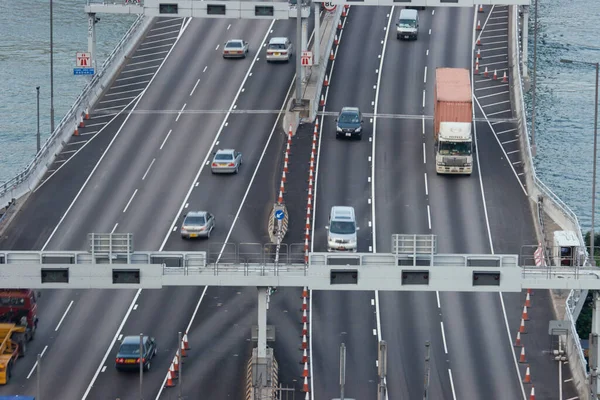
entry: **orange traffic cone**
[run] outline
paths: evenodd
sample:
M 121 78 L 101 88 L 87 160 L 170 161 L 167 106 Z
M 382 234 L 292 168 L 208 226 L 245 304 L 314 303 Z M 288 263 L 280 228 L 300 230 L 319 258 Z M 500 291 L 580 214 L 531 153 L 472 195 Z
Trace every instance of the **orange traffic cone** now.
M 303 390 L 303 391 L 307 393 L 309 392 L 308 379 L 307 377 L 304 377 Z
M 475 65 L 475 69 L 474 73 L 477 75 L 479 74 L 479 62 L 477 59 Z
M 526 370 L 525 377 L 523 382 L 526 383 L 531 383 L 530 366 L 528 365 Z
M 522 316 L 522 320 L 527 321 L 529 320 L 527 308 L 527 306 L 525 306 L 523 307 Z
M 533 385 L 531 391 L 530 395 L 529 400 L 535 400 L 535 391 Z
M 347 11 L 348 7 L 347 5 L 343 8 L 342 13 L 342 17 L 346 17 L 347 15 Z
M 524 363 L 526 362 L 525 351 L 525 347 L 522 347 L 521 353 L 520 354 L 519 363 Z
M 341 20 L 342 19 L 338 20 L 338 24 L 337 29 L 342 29 L 342 24 Z
M 303 311 L 308 309 L 308 305 L 306 301 L 306 298 L 303 298 L 302 310 L 301 308 L 302 312 Z M 309 208 L 310 210 L 310 207 Z
M 480 5 L 478 11 L 479 13 L 483 13 L 484 11 L 483 7 L 484 6 Z
M 308 323 L 308 318 L 306 309 L 305 311 L 304 309 L 302 319 L 302 323 Z
M 521 340 L 520 332 L 518 332 L 517 335 L 514 345 L 516 347 L 522 347 Z
M 78 126 L 76 123 L 74 131 L 73 136 L 79 136 L 79 133 Z
M 89 120 L 90 117 L 89 112 L 89 107 L 86 107 L 85 112 L 85 119 L 88 120 Z
M 308 356 L 306 348 L 305 350 L 304 348 L 303 353 L 301 364 L 307 363 L 308 361 Z
M 308 336 L 308 330 L 307 323 L 303 323 L 302 335 L 304 336 Z
M 187 357 L 186 351 L 183 341 L 181 344 L 181 357 Z
M 315 131 L 316 133 L 319 126 L 319 120 L 320 119 L 316 118 L 315 123 Z
M 530 308 L 531 306 L 531 302 L 530 295 L 531 294 L 527 293 L 525 302 L 525 306 Z
M 519 329 L 519 333 L 525 334 L 526 333 L 525 326 L 524 321 L 525 323 L 524 319 L 521 319 L 521 321 Z
M 476 44 L 477 46 L 481 46 L 481 40 L 482 39 L 478 38 Z
M 532 289 L 527 289 L 527 293 L 531 295 L 533 294 L 532 291 Z
M 169 373 L 170 373 L 172 378 L 175 379 L 179 378 L 178 377 L 176 372 L 175 371 L 174 364 L 172 363 L 169 368 Z
M 321 107 L 325 106 L 325 101 L 323 93 L 320 100 L 320 102 L 319 106 Z
M 186 350 L 190 350 L 189 344 L 188 341 L 187 333 L 185 333 L 183 337 L 183 344 Z
M 478 20 L 477 25 L 477 26 L 476 30 L 479 31 L 483 28 L 481 28 L 480 20 Z
M 305 400 L 310 400 L 310 394 L 307 392 L 305 396 Z
M 488 69 L 486 65 L 484 72 L 484 77 L 487 78 L 489 77 Z
M 173 364 L 175 372 L 178 372 L 179 370 L 179 358 L 176 354 L 173 360 Z
M 303 335 L 302 341 L 302 345 L 301 349 L 303 350 L 308 348 L 308 345 L 306 335 Z
M 493 80 L 497 80 L 497 70 L 494 70 L 493 79 Z
M 326 74 L 325 77 L 323 85 L 326 87 L 329 86 L 328 76 Z
M 168 371 L 167 380 L 165 387 L 173 387 L 175 386 L 173 382 L 173 378 L 171 372 L 172 371 Z
M 481 59 L 480 49 L 477 49 L 476 59 L 477 57 L 477 59 Z
M 305 362 L 304 364 L 304 368 L 302 376 L 304 377 L 308 377 L 309 373 L 308 367 L 308 363 Z
M 505 71 L 502 79 L 503 84 L 504 83 L 508 83 L 508 81 L 507 76 Z
M 335 58 L 334 52 L 332 48 L 330 52 L 330 56 L 329 58 L 330 60 L 334 60 Z
M 335 34 L 334 39 L 334 44 L 337 45 L 339 44 L 339 40 L 337 34 Z
M 286 176 L 285 169 L 282 174 L 282 178 L 281 182 L 284 183 L 286 182 Z
M 82 113 L 79 118 L 79 127 L 81 128 L 85 127 L 84 117 L 84 113 Z

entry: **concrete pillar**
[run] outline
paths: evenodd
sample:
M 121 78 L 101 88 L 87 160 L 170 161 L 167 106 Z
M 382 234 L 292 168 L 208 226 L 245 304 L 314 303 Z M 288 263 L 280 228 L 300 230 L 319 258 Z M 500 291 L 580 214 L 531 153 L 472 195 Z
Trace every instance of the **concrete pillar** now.
M 267 357 L 267 293 L 268 287 L 259 287 L 258 290 L 258 346 L 257 344 L 258 356 L 259 358 L 263 358 Z
M 522 23 L 522 36 L 521 34 L 522 40 L 522 74 L 524 78 L 528 78 L 528 36 L 529 14 L 529 6 L 523 6 Z
M 303 17 L 302 22 L 302 50 L 304 51 L 308 50 L 308 19 Z M 302 78 L 304 82 L 306 78 L 306 67 L 301 70 L 303 75 Z M 299 56 L 301 55 L 300 53 Z
M 91 53 L 91 67 L 96 68 L 96 34 L 95 30 L 96 20 L 96 13 L 88 13 L 88 52 Z M 94 72 L 97 73 L 97 71 Z
M 314 28 L 314 35 L 315 41 L 314 39 L 313 54 L 313 65 L 319 65 L 320 53 L 320 3 L 316 2 L 313 2 L 314 9 L 313 13 L 315 17 Z
M 598 376 L 598 363 L 600 352 L 599 340 L 600 338 L 600 296 L 597 291 L 594 293 L 592 323 L 589 344 L 589 349 L 590 387 L 592 395 L 592 399 L 597 399 L 597 396 L 600 391 Z

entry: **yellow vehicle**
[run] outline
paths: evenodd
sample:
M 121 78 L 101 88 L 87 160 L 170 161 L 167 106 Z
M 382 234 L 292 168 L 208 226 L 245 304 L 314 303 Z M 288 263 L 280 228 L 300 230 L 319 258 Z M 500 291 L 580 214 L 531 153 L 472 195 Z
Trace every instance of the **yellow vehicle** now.
M 8 383 L 11 376 L 12 369 L 17 359 L 25 355 L 27 342 L 26 333 L 27 328 L 13 323 L 0 323 L 0 385 L 4 385 Z

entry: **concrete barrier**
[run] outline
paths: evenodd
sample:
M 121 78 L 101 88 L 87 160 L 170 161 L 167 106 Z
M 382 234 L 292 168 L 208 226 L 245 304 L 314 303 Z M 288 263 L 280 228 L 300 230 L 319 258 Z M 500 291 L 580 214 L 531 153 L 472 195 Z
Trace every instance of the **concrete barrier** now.
M 86 108 L 94 105 L 119 72 L 124 60 L 134 49 L 151 24 L 154 18 L 140 16 L 135 21 L 89 83 L 75 101 L 73 105 L 63 118 L 31 162 L 27 166 L 22 172 L 7 182 L 0 185 L 0 208 L 6 205 L 13 199 L 18 199 L 33 190 L 37 186 L 49 167 L 73 134 L 79 118 Z
M 530 138 L 527 123 L 527 118 L 523 95 L 524 87 L 521 74 L 520 61 L 518 14 L 518 6 L 509 6 L 509 61 L 511 94 L 515 107 L 514 111 L 518 120 L 518 124 L 520 144 L 520 153 L 522 158 L 527 191 L 532 207 L 538 240 L 546 243 L 542 226 L 537 210 L 538 203 L 543 202 L 543 211 L 564 230 L 572 230 L 578 234 L 586 264 L 588 264 L 588 256 L 578 219 L 575 213 L 549 188 L 537 177 L 532 157 Z M 581 399 L 589 400 L 589 391 L 587 387 L 587 366 L 577 331 L 572 309 L 576 307 L 576 303 L 573 299 L 575 294 L 572 290 L 566 302 L 565 318 L 569 321 L 570 334 L 562 337 L 567 349 L 569 364 L 577 390 Z M 580 301 L 585 301 L 585 296 L 581 296 Z

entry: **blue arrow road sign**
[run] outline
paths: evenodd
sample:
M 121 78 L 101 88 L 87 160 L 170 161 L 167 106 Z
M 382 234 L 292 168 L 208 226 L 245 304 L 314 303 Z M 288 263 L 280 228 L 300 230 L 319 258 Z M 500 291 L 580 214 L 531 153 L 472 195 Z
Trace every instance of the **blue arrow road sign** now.
M 275 213 L 275 215 L 276 219 L 280 221 L 284 219 L 285 214 L 283 210 L 277 210 Z
M 94 68 L 74 68 L 74 75 L 94 75 Z

